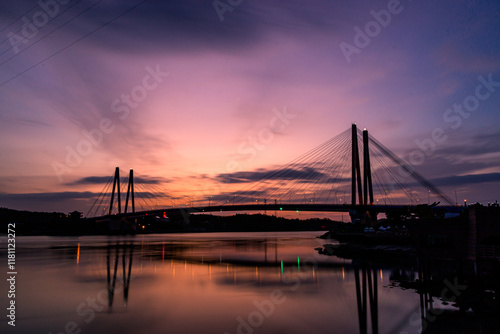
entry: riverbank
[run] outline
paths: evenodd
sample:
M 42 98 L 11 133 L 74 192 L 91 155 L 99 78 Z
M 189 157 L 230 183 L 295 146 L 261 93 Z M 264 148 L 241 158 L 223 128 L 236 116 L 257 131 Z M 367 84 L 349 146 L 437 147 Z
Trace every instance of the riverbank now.
M 21 235 L 71 236 L 92 235 L 125 234 L 181 233 L 238 232 L 266 232 L 289 231 L 327 231 L 335 228 L 342 223 L 327 219 L 312 218 L 308 219 L 289 219 L 272 215 L 256 214 L 238 214 L 231 216 L 221 216 L 205 214 L 180 214 L 168 217 L 150 216 L 126 219 L 115 216 L 111 216 L 98 220 L 81 218 L 78 212 L 70 214 L 21 211 L 0 208 L 0 226 L 6 231 L 7 224 L 12 223 L 16 224 L 16 234 Z

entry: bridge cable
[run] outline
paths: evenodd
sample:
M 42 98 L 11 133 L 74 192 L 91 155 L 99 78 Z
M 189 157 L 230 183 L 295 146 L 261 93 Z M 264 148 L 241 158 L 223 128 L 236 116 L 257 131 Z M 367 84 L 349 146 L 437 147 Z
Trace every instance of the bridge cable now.
M 88 211 L 86 215 L 86 217 L 89 217 L 93 209 L 97 202 L 103 194 L 105 194 L 106 191 L 110 184 L 112 179 L 113 179 L 113 176 L 111 176 L 108 180 L 100 194 L 96 197 L 96 199 L 91 207 Z
M 383 145 L 370 135 L 370 141 L 378 148 L 387 156 L 397 164 L 400 166 L 411 176 L 418 182 L 425 187 L 430 190 L 443 201 L 449 205 L 453 205 L 453 202 L 449 199 L 438 189 L 421 175 L 411 166 L 410 166 L 398 157 Z

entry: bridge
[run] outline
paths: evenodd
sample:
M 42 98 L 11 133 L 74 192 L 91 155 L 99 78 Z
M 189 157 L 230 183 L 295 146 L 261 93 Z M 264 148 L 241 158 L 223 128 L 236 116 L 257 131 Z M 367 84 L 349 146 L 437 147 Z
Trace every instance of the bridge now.
M 440 190 L 408 164 L 368 133 L 366 129 L 360 131 L 354 123 L 350 128 L 285 165 L 268 170 L 263 169 L 252 172 L 237 172 L 216 175 L 211 181 L 226 185 L 226 190 L 216 194 L 204 194 L 196 201 L 188 196 L 171 195 L 150 179 L 143 177 L 134 177 L 134 170 L 129 171 L 127 178 L 120 178 L 120 170 L 117 166 L 114 172 L 86 215 L 95 219 L 107 219 L 112 216 L 134 218 L 150 215 L 166 217 L 174 212 L 181 210 L 185 213 L 210 212 L 290 211 L 323 212 L 348 212 L 353 220 L 375 220 L 379 213 L 404 212 L 415 213 L 424 211 L 442 214 L 461 212 L 461 207 L 455 204 Z M 240 183 L 245 186 L 236 188 Z M 125 202 L 121 200 L 125 193 Z

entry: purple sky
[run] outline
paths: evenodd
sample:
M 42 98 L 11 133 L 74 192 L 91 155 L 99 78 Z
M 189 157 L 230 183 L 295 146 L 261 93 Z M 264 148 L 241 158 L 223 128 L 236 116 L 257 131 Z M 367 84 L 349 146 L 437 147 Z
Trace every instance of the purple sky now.
M 3 2 L 0 6 L 0 135 L 0 207 L 49 211 L 86 211 L 104 186 L 103 177 L 112 175 L 115 166 L 161 181 L 156 183 L 176 196 L 205 197 L 222 189 L 217 175 L 271 169 L 286 163 L 350 127 L 352 122 L 369 129 L 371 134 L 441 188 L 449 197 L 484 202 L 500 200 L 500 39 L 499 1 L 438 1 L 415 0 L 387 1 L 230 1 L 152 1 L 72 1 L 54 6 L 54 0 L 42 0 L 43 7 L 32 1 Z

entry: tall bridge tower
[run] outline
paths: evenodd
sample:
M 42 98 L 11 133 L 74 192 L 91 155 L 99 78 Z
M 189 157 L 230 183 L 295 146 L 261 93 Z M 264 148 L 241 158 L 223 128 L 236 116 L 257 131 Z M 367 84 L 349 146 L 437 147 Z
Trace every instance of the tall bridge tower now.
M 371 173 L 369 149 L 369 141 L 368 132 L 365 128 L 363 131 L 363 180 L 361 177 L 361 170 L 360 157 L 358 143 L 358 133 L 357 126 L 354 122 L 352 125 L 352 142 L 351 189 L 351 200 L 352 210 L 350 210 L 350 215 L 353 222 L 359 221 L 363 221 L 367 224 L 376 220 L 376 213 L 372 210 L 365 208 L 361 210 L 362 206 L 374 205 L 373 189 Z M 358 197 L 358 204 L 356 201 L 356 197 Z

